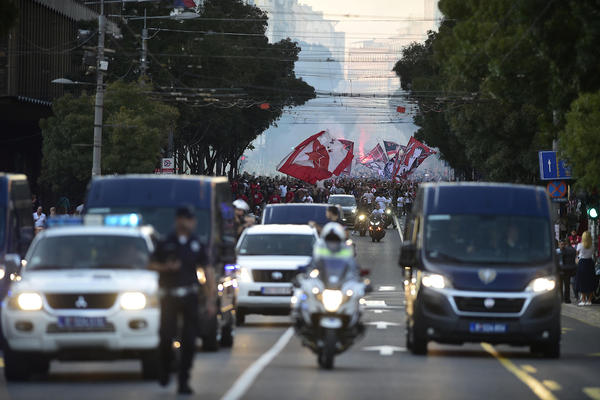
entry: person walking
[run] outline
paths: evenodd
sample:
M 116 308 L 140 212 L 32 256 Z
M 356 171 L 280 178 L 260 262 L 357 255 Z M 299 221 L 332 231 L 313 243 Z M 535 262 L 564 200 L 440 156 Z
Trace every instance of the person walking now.
M 577 250 L 578 264 L 576 276 L 576 284 L 577 292 L 581 293 L 580 301 L 577 305 L 582 306 L 590 306 L 595 283 L 595 274 L 593 256 L 592 238 L 589 231 L 585 231 L 582 236 L 581 242 L 577 246 Z
M 40 230 L 45 228 L 46 226 L 47 217 L 45 213 L 43 213 L 43 209 L 40 205 L 37 209 L 33 214 L 34 225 L 36 230 Z
M 160 361 L 159 382 L 162 387 L 170 383 L 170 371 L 172 360 L 172 350 L 173 340 L 177 337 L 181 338 L 181 354 L 178 371 L 178 394 L 192 394 L 193 392 L 189 384 L 190 371 L 194 358 L 196 337 L 198 331 L 199 313 L 198 306 L 200 289 L 197 274 L 199 268 L 204 269 L 207 283 L 207 311 L 212 316 L 216 311 L 216 305 L 212 300 L 216 298 L 216 292 L 214 270 L 209 264 L 207 252 L 195 233 L 197 224 L 195 212 L 192 207 L 182 207 L 176 210 L 174 231 L 163 240 L 158 242 L 152 261 L 151 267 L 159 272 L 160 304 L 161 309 L 160 320 L 160 334 L 159 355 Z M 182 330 L 178 336 L 178 320 L 180 316 L 183 322 Z
M 577 268 L 576 259 L 576 250 L 571 246 L 567 244 L 567 240 L 560 240 L 557 252 L 559 260 L 559 268 L 560 288 L 563 298 L 564 303 L 571 304 L 571 279 L 576 273 Z

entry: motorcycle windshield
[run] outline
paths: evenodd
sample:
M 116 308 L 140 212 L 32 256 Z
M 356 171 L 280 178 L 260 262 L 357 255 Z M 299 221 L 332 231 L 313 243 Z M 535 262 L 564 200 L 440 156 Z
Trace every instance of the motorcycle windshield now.
M 318 260 L 316 266 L 319 271 L 319 274 L 321 279 L 327 288 L 334 289 L 339 289 L 343 283 L 352 278 L 353 278 L 356 267 L 354 260 L 342 258 L 327 258 Z

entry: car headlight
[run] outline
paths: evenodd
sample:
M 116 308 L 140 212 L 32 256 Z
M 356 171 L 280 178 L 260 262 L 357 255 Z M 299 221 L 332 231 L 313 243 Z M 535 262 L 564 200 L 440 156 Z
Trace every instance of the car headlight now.
M 428 288 L 438 289 L 442 289 L 451 287 L 450 282 L 443 275 L 430 273 L 423 273 L 421 281 L 422 285 Z
M 206 278 L 205 272 L 203 268 L 197 268 L 196 273 L 197 278 L 198 282 L 202 285 L 206 284 L 207 279 Z
M 4 266 L 0 266 L 0 280 L 2 280 L 5 276 L 5 271 Z
M 322 302 L 327 312 L 333 312 L 337 311 L 342 303 L 343 297 L 343 293 L 339 290 L 335 290 L 325 289 L 322 294 Z
M 125 310 L 140 310 L 145 308 L 147 303 L 146 297 L 143 293 L 139 292 L 126 292 L 121 295 L 120 301 L 121 307 Z
M 43 302 L 41 295 L 37 293 L 25 292 L 18 295 L 17 300 L 17 304 L 20 309 L 26 311 L 38 311 L 42 309 Z
M 359 215 L 359 217 L 358 217 L 360 221 L 364 221 L 366 217 L 365 215 Z
M 240 270 L 240 274 L 239 281 L 242 282 L 252 282 L 253 280 L 249 269 L 244 267 L 243 266 Z
M 543 277 L 532 280 L 526 289 L 528 291 L 539 293 L 552 291 L 556 286 L 556 278 L 552 276 L 546 276 L 548 277 Z
M 355 214 L 357 211 L 357 209 L 352 209 L 352 213 Z

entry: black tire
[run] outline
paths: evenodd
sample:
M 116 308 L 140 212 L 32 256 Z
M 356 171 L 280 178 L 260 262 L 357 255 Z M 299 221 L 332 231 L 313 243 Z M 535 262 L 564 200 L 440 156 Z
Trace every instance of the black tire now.
M 25 353 L 13 351 L 6 345 L 3 350 L 4 364 L 4 374 L 7 381 L 26 381 L 31 377 L 32 369 L 32 365 L 30 364 L 31 356 Z
M 381 240 L 379 237 L 377 240 L 378 244 Z
M 224 348 L 230 348 L 233 346 L 234 340 L 233 332 L 233 328 L 231 325 L 227 325 L 222 327 L 221 332 L 220 346 Z
M 366 230 L 361 230 L 360 232 L 360 236 L 363 237 L 366 235 Z
M 240 326 L 244 325 L 246 316 L 244 312 L 242 310 L 238 309 L 235 314 L 236 326 Z
M 141 368 L 142 378 L 145 380 L 157 380 L 159 376 L 160 366 L 160 361 L 159 354 L 158 350 L 152 350 L 143 353 L 140 359 L 141 364 Z
M 538 354 L 542 355 L 545 358 L 552 359 L 556 359 L 560 358 L 560 340 L 554 340 L 549 342 L 543 343 L 535 343 L 530 346 L 531 353 L 535 355 Z
M 206 325 L 203 328 L 201 337 L 202 341 L 202 351 L 209 352 L 215 352 L 219 350 L 219 343 L 218 336 L 219 322 L 216 314 L 204 320 Z
M 426 355 L 427 351 L 428 341 L 424 331 L 418 328 L 418 326 L 413 325 L 413 328 L 407 328 L 407 347 L 413 355 Z
M 36 374 L 47 375 L 49 371 L 50 367 L 50 359 L 40 356 L 39 357 L 35 356 L 37 357 L 32 357 L 30 360 L 32 372 Z
M 336 350 L 337 340 L 337 335 L 335 330 L 331 329 L 326 329 L 324 337 L 324 346 L 320 351 L 318 357 L 318 362 L 321 368 L 331 370 L 329 369 L 333 369 Z
M 371 237 L 373 243 L 374 241 L 375 243 L 375 238 L 373 237 Z

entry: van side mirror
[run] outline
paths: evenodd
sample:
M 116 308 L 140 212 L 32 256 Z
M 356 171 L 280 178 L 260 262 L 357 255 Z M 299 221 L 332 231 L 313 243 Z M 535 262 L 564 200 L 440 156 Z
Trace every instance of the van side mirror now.
M 12 274 L 18 274 L 20 271 L 21 262 L 21 258 L 20 255 L 16 254 L 6 254 L 4 257 L 4 261 L 5 275 L 9 276 Z
M 417 251 L 416 246 L 413 242 L 409 241 L 404 241 L 401 246 L 400 251 L 399 266 L 404 267 L 410 266 L 412 267 L 416 265 L 417 259 Z

